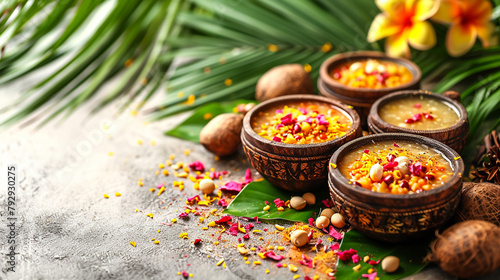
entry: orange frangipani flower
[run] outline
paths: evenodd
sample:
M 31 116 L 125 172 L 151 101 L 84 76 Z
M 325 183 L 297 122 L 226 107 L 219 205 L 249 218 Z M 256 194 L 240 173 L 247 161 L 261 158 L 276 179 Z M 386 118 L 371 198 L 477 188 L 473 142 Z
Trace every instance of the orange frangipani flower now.
M 374 42 L 383 38 L 387 37 L 385 44 L 386 52 L 391 56 L 406 57 L 410 57 L 411 53 L 408 44 L 417 49 L 422 50 L 427 50 L 433 47 L 436 43 L 436 34 L 431 24 L 426 21 L 438 11 L 440 0 L 376 0 L 376 3 L 382 12 L 376 16 L 371 25 L 368 34 L 368 42 Z
M 468 52 L 473 46 L 478 36 L 481 41 L 484 48 L 489 47 L 492 42 L 491 35 L 495 26 L 490 21 L 492 13 L 492 6 L 490 0 L 442 0 L 439 11 L 431 18 L 436 21 L 451 24 L 446 36 L 446 47 L 449 54 L 453 56 L 460 56 Z

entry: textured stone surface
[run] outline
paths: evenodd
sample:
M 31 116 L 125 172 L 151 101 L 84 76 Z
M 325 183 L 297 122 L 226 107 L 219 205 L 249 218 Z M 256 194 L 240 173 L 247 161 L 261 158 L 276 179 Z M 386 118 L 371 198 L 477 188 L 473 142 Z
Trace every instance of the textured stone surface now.
M 149 188 L 164 181 L 168 187 L 176 178 L 172 176 L 153 175 L 159 163 L 164 162 L 171 153 L 177 155 L 175 161 L 191 162 L 199 159 L 209 167 L 231 171 L 229 178 L 236 180 L 242 176 L 248 165 L 242 152 L 236 157 L 217 161 L 199 145 L 164 136 L 163 132 L 183 119 L 185 115 L 149 124 L 144 123 L 145 117 L 135 117 L 128 113 L 115 117 L 116 106 L 88 118 L 89 106 L 85 106 L 60 124 L 52 123 L 38 130 L 13 128 L 3 131 L 0 140 L 0 171 L 1 175 L 0 210 L 2 221 L 6 220 L 6 165 L 13 163 L 17 164 L 19 180 L 16 196 L 17 227 L 16 248 L 17 256 L 16 273 L 6 272 L 6 262 L 2 261 L 1 279 L 181 279 L 176 273 L 183 270 L 193 274 L 193 279 L 291 279 L 293 275 L 288 269 L 277 269 L 272 261 L 266 261 L 260 266 L 247 265 L 232 245 L 238 243 L 236 238 L 224 238 L 231 240 L 215 246 L 214 230 L 202 231 L 196 218 L 181 220 L 172 226 L 162 225 L 178 215 L 183 208 L 186 196 L 195 194 L 191 183 L 186 182 L 186 190 L 182 192 L 171 187 L 160 197 L 150 192 Z M 0 88 L 0 101 L 4 104 L 11 101 L 29 84 Z M 435 268 L 431 268 L 410 279 L 453 279 Z M 8 251 L 6 240 L 6 221 L 0 227 L 0 251 L 4 256 Z M 196 238 L 203 238 L 202 244 L 195 247 L 190 243 Z M 222 258 L 226 259 L 227 269 L 215 264 Z M 247 244 L 262 245 L 253 235 Z M 180 232 L 188 232 L 189 240 L 179 239 Z M 274 224 L 262 223 L 258 228 L 273 228 Z M 314 272 L 298 270 L 300 274 L 312 276 Z M 144 188 L 138 185 L 138 178 L 144 178 Z M 160 245 L 153 244 L 151 237 L 160 240 Z M 496 279 L 499 273 L 495 274 L 482 279 Z M 183 155 L 186 148 L 192 152 L 189 156 Z M 271 245 L 281 244 L 280 240 L 272 240 Z M 152 220 L 145 215 L 151 212 L 155 215 Z M 130 246 L 129 241 L 137 242 L 137 247 Z M 103 122 L 109 126 L 109 130 L 103 130 Z M 103 199 L 104 193 L 110 194 L 110 199 Z M 122 197 L 115 197 L 114 192 L 121 192 Z M 258 256 L 251 256 L 250 261 L 257 260 Z M 270 274 L 265 274 L 266 267 L 271 270 Z M 150 144 L 150 140 L 156 141 L 155 147 Z M 143 141 L 142 145 L 136 144 L 139 139 Z

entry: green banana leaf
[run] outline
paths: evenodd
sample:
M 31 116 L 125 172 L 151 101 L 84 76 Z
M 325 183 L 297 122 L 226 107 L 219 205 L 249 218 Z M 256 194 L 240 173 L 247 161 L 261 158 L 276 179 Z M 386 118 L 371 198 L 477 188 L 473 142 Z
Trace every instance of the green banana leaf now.
M 277 197 L 284 201 L 288 200 L 293 196 L 297 195 L 300 196 L 304 194 L 300 193 L 294 193 L 280 189 L 274 186 L 266 180 L 250 182 L 235 198 L 224 211 L 224 213 L 242 217 L 257 217 L 261 219 L 279 219 L 297 222 L 303 222 L 307 223 L 309 218 L 315 218 L 325 206 L 321 201 L 329 198 L 329 193 L 326 185 L 317 192 L 313 192 L 316 197 L 316 204 L 308 206 L 301 211 L 286 207 L 284 211 L 279 211 L 273 202 Z M 265 201 L 268 201 L 271 207 L 267 212 L 262 209 L 266 206 Z
M 236 101 L 221 103 L 210 103 L 199 108 L 195 110 L 193 114 L 180 124 L 174 128 L 164 133 L 167 134 L 165 135 L 176 137 L 181 139 L 199 143 L 199 137 L 200 133 L 203 128 L 209 121 L 215 117 L 220 114 L 233 112 L 233 108 L 243 103 L 245 104 L 253 102 L 254 103 L 258 103 L 254 100 L 236 100 Z
M 401 279 L 419 272 L 429 263 L 424 261 L 430 241 L 428 238 L 416 241 L 409 244 L 390 244 L 377 241 L 366 236 L 356 230 L 351 230 L 345 234 L 339 250 L 347 250 L 351 248 L 355 249 L 360 257 L 361 268 L 357 272 L 352 269 L 355 265 L 350 261 L 345 262 L 339 259 L 335 276 L 339 279 L 364 279 L 361 274 L 367 274 L 369 269 L 373 267 L 377 271 L 377 275 L 381 280 L 390 279 Z M 387 256 L 397 256 L 400 260 L 400 266 L 398 270 L 392 273 L 387 273 L 383 271 L 380 264 L 373 266 L 363 261 L 363 257 L 369 255 L 371 260 L 377 261 Z

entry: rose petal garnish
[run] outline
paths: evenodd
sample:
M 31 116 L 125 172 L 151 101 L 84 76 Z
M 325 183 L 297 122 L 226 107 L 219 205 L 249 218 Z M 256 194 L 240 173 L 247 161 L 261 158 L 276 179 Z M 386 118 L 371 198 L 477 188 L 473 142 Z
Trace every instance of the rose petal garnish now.
M 294 123 L 292 114 L 290 113 L 288 113 L 288 114 L 281 118 L 281 124 L 284 125 L 290 125 Z
M 420 175 L 422 171 L 422 163 L 418 162 L 414 162 L 416 163 L 410 165 L 409 167 L 409 171 L 415 176 L 420 176 Z

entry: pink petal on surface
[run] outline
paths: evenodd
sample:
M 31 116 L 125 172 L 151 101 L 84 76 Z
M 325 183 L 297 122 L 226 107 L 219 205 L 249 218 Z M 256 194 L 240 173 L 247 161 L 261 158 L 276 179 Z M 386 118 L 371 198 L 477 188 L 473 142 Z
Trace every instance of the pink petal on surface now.
M 357 251 L 351 248 L 349 250 L 339 251 L 336 252 L 336 253 L 342 261 L 346 261 L 351 260 L 353 255 L 357 253 Z
M 357 254 L 356 254 L 352 256 L 352 260 L 354 264 L 359 263 L 360 259 L 359 255 Z
M 229 204 L 225 201 L 226 200 L 222 198 L 220 199 L 219 199 L 217 204 L 223 207 L 227 207 L 228 205 Z
M 324 199 L 326 200 L 322 200 L 322 203 L 326 206 L 324 207 L 330 208 L 331 207 L 329 201 L 330 200 Z
M 330 225 L 329 228 L 328 234 L 338 240 L 341 240 L 343 238 L 343 234 L 340 233 L 336 231 L 334 227 Z
M 252 223 L 248 223 L 248 224 L 243 227 L 247 230 L 247 231 L 253 228 L 254 226 L 254 224 Z
M 381 260 L 380 259 L 377 261 L 370 260 L 368 263 L 373 266 L 378 265 L 379 264 Z
M 272 251 L 268 251 L 264 253 L 264 257 L 265 255 L 266 257 L 274 260 L 279 261 L 285 258 L 283 257 L 285 256 L 277 255 Z
M 191 169 L 197 171 L 204 172 L 205 168 L 203 163 L 199 161 L 196 161 L 188 165 Z
M 187 200 L 188 202 L 199 201 L 201 200 L 199 196 L 200 195 L 196 195 L 192 197 L 188 197 Z
M 276 207 L 283 207 L 284 205 L 284 201 L 283 201 L 279 198 L 275 199 L 273 202 L 275 203 Z
M 314 224 L 314 220 L 312 217 L 308 219 L 308 224 L 311 226 L 315 225 Z
M 333 252 L 333 250 L 338 250 L 340 248 L 340 244 L 339 243 L 335 243 L 331 245 L 330 244 L 330 248 Z
M 245 185 L 253 181 L 252 174 L 251 175 L 251 170 L 252 169 L 248 168 L 245 173 Z
M 375 280 L 377 277 L 377 273 L 375 270 L 375 272 L 368 274 L 362 274 L 362 277 L 365 277 L 369 279 L 367 280 Z
M 229 229 L 229 233 L 234 236 L 238 236 L 237 235 L 239 231 L 238 227 L 238 223 L 233 223 L 230 227 Z
M 226 216 L 221 217 L 221 219 L 215 221 L 216 224 L 222 224 L 232 221 L 232 218 L 228 215 L 224 215 Z
M 228 182 L 223 186 L 220 188 L 222 191 L 231 191 L 240 192 L 242 190 L 243 186 L 242 184 L 234 181 L 229 181 L 231 182 Z

